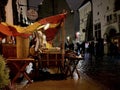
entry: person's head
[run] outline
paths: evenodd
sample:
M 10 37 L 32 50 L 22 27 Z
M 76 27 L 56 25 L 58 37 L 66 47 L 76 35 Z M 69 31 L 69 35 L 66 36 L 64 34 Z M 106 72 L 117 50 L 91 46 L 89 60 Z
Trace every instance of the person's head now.
M 79 38 L 80 36 L 80 32 L 76 32 L 75 37 L 75 38 Z
M 68 42 L 70 40 L 70 36 L 68 36 L 66 38 Z

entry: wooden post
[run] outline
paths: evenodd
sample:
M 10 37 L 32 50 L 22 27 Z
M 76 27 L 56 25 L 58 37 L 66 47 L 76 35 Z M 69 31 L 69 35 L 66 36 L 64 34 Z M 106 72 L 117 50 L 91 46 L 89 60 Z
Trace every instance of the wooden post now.
M 65 49 L 65 39 L 64 41 L 65 37 L 65 28 L 64 23 L 65 25 L 65 19 L 62 24 L 62 44 L 61 48 L 62 54 L 62 64 L 64 67 L 64 61 Z
M 17 49 L 17 58 L 27 58 L 29 54 L 29 38 L 25 38 L 18 36 L 16 37 L 17 45 L 16 43 Z

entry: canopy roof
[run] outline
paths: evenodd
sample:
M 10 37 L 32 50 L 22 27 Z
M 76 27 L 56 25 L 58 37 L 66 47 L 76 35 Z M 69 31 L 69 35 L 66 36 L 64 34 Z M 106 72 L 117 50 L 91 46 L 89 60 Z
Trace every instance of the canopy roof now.
M 60 14 L 53 16 L 52 16 L 42 19 L 39 21 L 37 21 L 41 24 L 45 24 L 49 23 L 50 25 L 48 29 L 44 31 L 46 32 L 45 33 L 47 41 L 49 41 L 53 40 L 59 29 L 60 28 L 63 21 L 66 16 L 66 13 L 62 13 L 64 14 Z
M 48 23 L 51 25 L 49 27 L 46 31 L 45 29 L 45 34 L 47 38 L 47 41 L 49 41 L 53 39 L 54 39 L 55 36 L 58 30 L 61 26 L 61 24 L 63 21 L 66 15 L 66 13 L 61 13 L 63 14 L 60 14 L 44 18 L 34 23 L 33 24 L 26 27 L 23 27 L 14 25 L 10 25 L 6 23 L 2 22 L 1 24 L 0 22 L 0 33 L 7 36 L 20 36 L 25 37 L 25 38 L 29 36 L 36 30 L 38 30 L 38 27 L 42 26 Z M 39 29 L 40 30 L 43 28 Z

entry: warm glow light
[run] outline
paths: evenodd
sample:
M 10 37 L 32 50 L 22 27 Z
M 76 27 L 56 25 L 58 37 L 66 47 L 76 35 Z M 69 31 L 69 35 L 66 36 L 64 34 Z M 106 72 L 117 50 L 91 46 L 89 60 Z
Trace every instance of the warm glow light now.
M 70 36 L 65 37 L 68 39 L 66 40 L 70 40 Z

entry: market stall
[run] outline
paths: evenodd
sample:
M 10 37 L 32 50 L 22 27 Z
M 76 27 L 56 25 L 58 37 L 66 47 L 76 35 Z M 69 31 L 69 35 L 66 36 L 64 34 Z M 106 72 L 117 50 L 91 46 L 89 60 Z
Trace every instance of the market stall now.
M 65 34 L 64 25 L 64 19 L 66 15 L 66 12 L 65 14 L 61 14 L 54 16 L 50 16 L 52 17 L 45 18 L 39 21 L 39 23 L 44 24 L 42 25 L 50 24 L 48 29 L 44 29 L 40 27 L 36 28 L 38 29 L 36 33 L 35 31 L 36 38 L 35 51 L 39 52 L 40 57 L 39 58 L 38 63 L 39 61 L 39 68 L 45 68 L 54 67 L 58 67 L 61 71 L 61 69 L 64 64 L 64 38 Z M 52 42 L 55 37 L 58 33 L 58 29 L 59 31 L 61 27 L 62 32 L 61 39 L 60 37 L 61 41 L 59 42 L 59 46 L 55 47 L 54 45 L 53 47 L 53 42 Z
M 9 59 L 9 58 L 13 57 L 17 59 L 16 60 L 21 58 L 22 61 L 24 58 L 28 58 L 29 54 L 30 56 L 29 50 L 30 52 L 30 40 L 29 35 L 30 37 L 33 33 L 37 33 L 37 41 L 35 45 L 36 46 L 35 51 L 36 52 L 40 51 L 41 52 L 40 54 L 41 58 L 39 58 L 39 62 L 45 65 L 44 67 L 54 66 L 58 66 L 58 67 L 63 65 L 64 59 L 64 37 L 65 33 L 64 26 L 64 21 L 66 14 L 67 13 L 62 13 L 57 15 L 48 17 L 40 20 L 34 23 L 33 24 L 26 27 L 22 27 L 14 25 L 10 25 L 2 22 L 0 28 L 1 28 L 0 31 L 2 33 L 8 37 L 12 37 L 16 38 L 12 41 L 8 41 L 7 44 L 8 45 L 3 45 L 4 49 L 3 50 L 3 56 L 6 56 L 5 58 Z M 60 47 L 54 47 L 51 45 L 53 39 L 54 39 L 56 35 L 60 29 L 61 27 L 62 33 L 61 41 L 60 43 Z M 45 56 L 47 63 L 48 64 L 44 64 L 46 63 L 43 57 L 41 57 L 45 55 L 47 55 L 47 59 Z M 43 35 L 43 31 L 46 38 L 45 40 L 41 39 Z M 9 50 L 6 49 L 6 46 L 9 46 L 10 50 L 11 51 L 9 52 L 8 52 Z M 45 28 L 49 23 L 49 26 L 46 30 Z M 42 36 L 40 36 L 40 32 L 42 32 Z M 44 44 L 46 44 L 47 47 L 44 47 Z M 9 53 L 12 52 L 13 53 L 12 55 Z M 8 54 L 7 56 L 5 55 L 7 52 Z M 10 47 L 13 46 L 15 47 L 13 48 Z M 51 42 L 51 43 L 47 43 L 50 42 Z
M 0 24 L 0 33 L 4 34 L 1 36 L 6 35 L 6 37 L 11 37 L 11 36 L 15 37 L 15 43 L 13 43 L 9 41 L 6 42 L 9 44 L 16 44 L 17 48 L 16 46 L 17 50 L 16 48 L 17 53 L 17 57 L 19 57 L 19 56 L 19 55 L 23 54 L 23 48 L 24 49 L 28 48 L 26 49 L 28 49 L 30 45 L 29 45 L 28 41 L 29 43 L 29 36 L 33 34 L 33 33 L 37 31 L 41 31 L 45 28 L 46 24 L 49 24 L 49 27 L 45 30 L 44 30 L 46 38 L 46 41 L 49 42 L 53 40 L 56 35 L 58 31 L 61 27 L 63 28 L 64 26 L 64 21 L 66 14 L 67 13 L 64 13 L 60 14 L 52 16 L 45 18 L 42 19 L 26 27 L 21 27 L 21 26 L 6 24 L 8 23 L 2 22 Z M 64 37 L 63 39 L 64 35 L 62 35 L 62 45 L 64 40 Z M 24 52 L 29 52 L 27 51 L 29 50 L 25 51 Z M 24 57 L 25 56 L 21 56 L 20 57 Z M 25 58 L 27 56 L 26 54 Z M 64 31 L 63 29 L 61 30 Z M 20 49 L 22 50 L 19 50 Z

